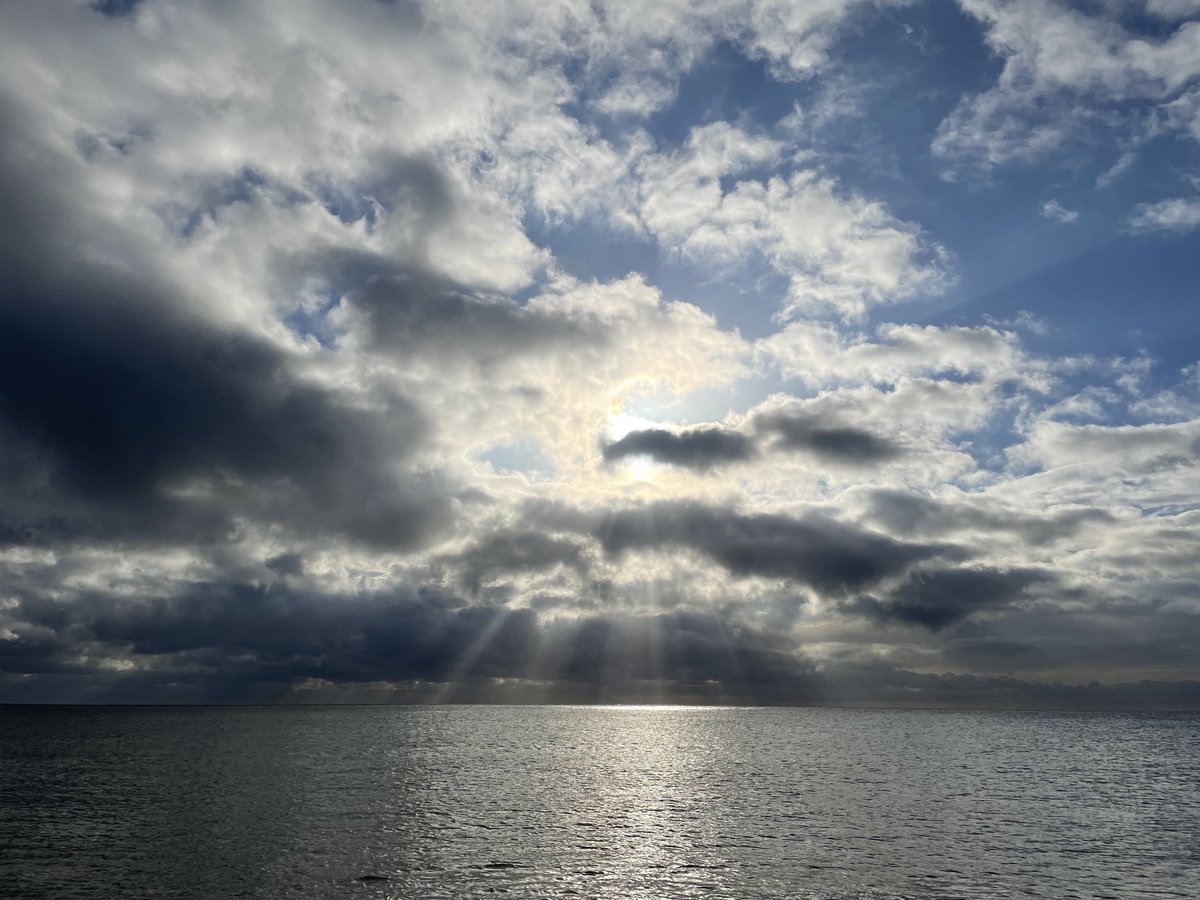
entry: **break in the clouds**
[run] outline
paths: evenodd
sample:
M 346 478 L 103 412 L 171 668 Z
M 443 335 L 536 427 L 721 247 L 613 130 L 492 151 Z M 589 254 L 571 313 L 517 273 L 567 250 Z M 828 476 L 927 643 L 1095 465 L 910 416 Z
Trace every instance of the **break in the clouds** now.
M 1200 7 L 1183 2 L 806 3 L 724 0 L 639 7 L 613 2 L 51 2 L 0 7 L 0 701 L 666 701 L 1179 707 L 1200 704 L 1200 419 L 1199 216 Z

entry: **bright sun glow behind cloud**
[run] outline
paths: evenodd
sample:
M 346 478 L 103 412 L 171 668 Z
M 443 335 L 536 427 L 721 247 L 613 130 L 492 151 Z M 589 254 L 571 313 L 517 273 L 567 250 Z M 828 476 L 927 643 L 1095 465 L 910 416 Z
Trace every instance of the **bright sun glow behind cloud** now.
M 623 412 L 619 412 L 608 415 L 606 440 L 610 442 L 618 441 L 633 432 L 662 427 L 660 423 Z M 659 468 L 648 455 L 635 455 L 616 463 L 616 468 L 632 481 L 640 483 L 649 483 L 654 481 L 656 472 Z

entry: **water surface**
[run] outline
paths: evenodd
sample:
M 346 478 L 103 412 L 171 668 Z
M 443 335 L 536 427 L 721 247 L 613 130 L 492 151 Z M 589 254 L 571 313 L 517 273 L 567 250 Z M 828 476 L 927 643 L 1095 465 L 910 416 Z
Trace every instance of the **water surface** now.
M 969 897 L 1200 897 L 1200 716 L 852 710 L 540 707 L 91 708 L 0 707 L 0 892 L 19 897 L 525 897 L 936 898 Z

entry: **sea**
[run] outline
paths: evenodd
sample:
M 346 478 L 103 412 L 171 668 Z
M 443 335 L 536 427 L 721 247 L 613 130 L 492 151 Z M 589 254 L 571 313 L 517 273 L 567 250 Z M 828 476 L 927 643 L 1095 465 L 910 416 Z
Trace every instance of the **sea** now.
M 1200 715 L 774 708 L 404 706 L 316 707 L 8 707 L 0 707 L 0 896 L 24 898 L 433 898 L 504 897 L 643 898 L 1200 898 Z

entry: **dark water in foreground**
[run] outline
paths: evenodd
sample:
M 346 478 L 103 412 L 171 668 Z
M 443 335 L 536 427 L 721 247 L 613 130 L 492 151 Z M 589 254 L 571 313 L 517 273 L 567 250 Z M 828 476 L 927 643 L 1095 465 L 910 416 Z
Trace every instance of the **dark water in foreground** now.
M 0 708 L 0 893 L 20 897 L 359 897 L 702 897 L 891 898 L 998 897 L 1200 897 L 1200 716 L 769 709 L 503 708 L 9 708 Z

